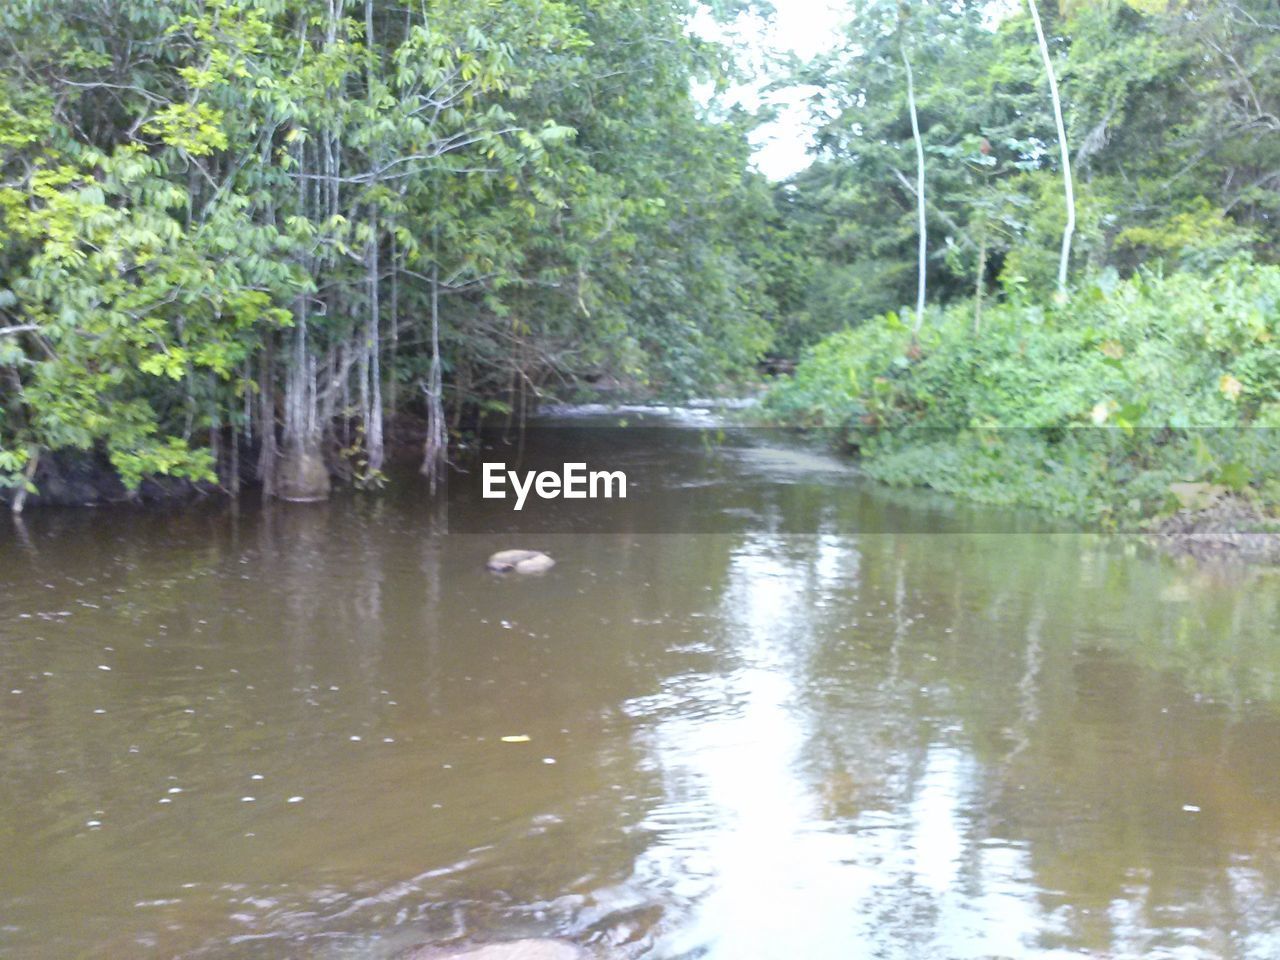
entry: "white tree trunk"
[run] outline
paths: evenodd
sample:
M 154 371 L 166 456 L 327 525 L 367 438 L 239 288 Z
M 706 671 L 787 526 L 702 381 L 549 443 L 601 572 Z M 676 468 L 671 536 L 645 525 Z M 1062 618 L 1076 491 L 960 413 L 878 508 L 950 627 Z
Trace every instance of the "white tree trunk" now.
M 28 450 L 28 460 L 22 475 L 23 481 L 16 491 L 11 504 L 11 510 L 14 515 L 19 515 L 23 512 L 29 492 L 39 465 L 40 457 L 40 450 L 33 445 Z
M 1036 1 L 1027 0 L 1035 28 L 1043 63 L 1048 77 L 1060 148 L 1061 164 L 1063 176 L 1067 218 L 1063 234 L 1057 283 L 1059 297 L 1067 296 L 1067 280 L 1071 243 L 1075 227 L 1075 216 L 1074 193 L 1068 146 L 1058 86 Z
M 447 436 L 442 397 L 442 362 L 440 354 L 440 345 L 438 264 L 433 259 L 431 278 L 431 359 L 427 383 L 425 389 L 427 404 L 427 434 L 421 473 L 429 479 L 431 494 L 435 493 L 446 466 L 447 446 Z M 433 257 L 435 247 L 433 241 Z
M 926 218 L 925 179 L 924 154 L 920 135 L 914 90 L 912 67 L 904 45 L 901 49 L 901 54 L 906 70 L 908 103 L 916 155 L 917 165 L 916 189 L 918 228 L 918 274 L 916 311 L 912 332 L 913 342 L 922 326 L 926 295 L 927 224 Z
M 367 472 L 370 479 L 381 471 L 385 458 L 383 420 L 384 415 L 381 386 L 380 343 L 379 259 L 378 240 L 379 222 L 376 212 L 372 215 L 371 234 L 367 252 L 369 296 L 369 314 L 367 320 L 364 349 L 367 357 L 367 398 L 365 408 L 365 444 L 368 457 Z

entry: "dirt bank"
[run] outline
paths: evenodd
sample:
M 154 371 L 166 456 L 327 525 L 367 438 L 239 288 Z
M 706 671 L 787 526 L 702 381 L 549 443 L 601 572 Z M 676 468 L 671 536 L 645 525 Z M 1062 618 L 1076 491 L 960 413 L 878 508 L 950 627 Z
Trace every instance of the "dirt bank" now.
M 1194 557 L 1201 560 L 1280 564 L 1280 520 L 1269 516 L 1252 503 L 1237 497 L 1225 497 L 1202 509 L 1181 511 L 1159 522 L 1152 530 L 1150 539 L 1159 548 L 1174 555 Z
M 101 453 L 72 450 L 43 455 L 33 479 L 37 492 L 29 494 L 25 502 L 26 509 L 43 506 L 81 506 L 120 502 L 155 502 L 194 498 L 220 492 L 216 485 L 169 477 L 148 478 L 142 481 L 137 491 L 131 494 L 125 487 L 107 457 Z M 17 492 L 12 489 L 1 489 L 0 503 L 6 510 Z

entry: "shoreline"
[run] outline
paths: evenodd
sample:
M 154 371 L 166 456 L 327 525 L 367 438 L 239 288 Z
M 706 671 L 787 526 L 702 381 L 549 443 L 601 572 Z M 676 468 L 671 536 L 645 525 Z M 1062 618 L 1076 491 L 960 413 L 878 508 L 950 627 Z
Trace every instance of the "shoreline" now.
M 1257 565 L 1280 565 L 1280 521 L 1269 518 L 1249 502 L 1238 497 L 1225 497 L 1201 510 L 1184 509 L 1157 522 L 1147 538 L 1163 552 L 1176 557 L 1190 557 L 1201 562 L 1224 562 Z M 1271 529 L 1257 529 L 1269 525 Z
M 1125 532 L 1136 534 L 1160 553 L 1175 558 L 1190 558 L 1196 562 L 1280 566 L 1280 521 L 1270 518 L 1252 503 L 1238 496 L 1224 495 L 1204 506 L 1185 507 L 1168 516 L 1147 518 L 1144 528 Z M 104 455 L 95 452 L 67 451 L 45 458 L 35 480 L 41 491 L 27 497 L 27 508 L 97 507 L 124 504 L 143 505 L 180 504 L 184 501 L 202 501 L 233 496 L 223 483 L 197 482 L 175 477 L 148 477 L 132 495 L 124 486 Z M 401 423 L 389 448 L 390 459 L 404 462 L 416 454 L 420 442 L 407 436 L 406 424 Z M 256 496 L 262 485 L 251 470 L 252 457 L 241 456 L 240 488 Z M 910 489 L 929 490 L 962 502 L 980 504 L 984 501 L 951 491 L 938 491 L 927 485 L 913 485 Z M 733 403 L 696 403 L 679 405 L 705 411 L 708 406 L 722 406 L 730 411 L 739 408 Z M 617 407 L 637 411 L 640 407 L 670 410 L 669 406 L 626 404 Z M 7 506 L 15 494 L 12 489 L 0 491 L 0 501 Z M 575 406 L 556 405 L 550 409 L 553 415 Z M 902 489 L 870 476 L 867 478 L 890 489 Z M 846 451 L 841 455 L 856 464 L 859 458 Z

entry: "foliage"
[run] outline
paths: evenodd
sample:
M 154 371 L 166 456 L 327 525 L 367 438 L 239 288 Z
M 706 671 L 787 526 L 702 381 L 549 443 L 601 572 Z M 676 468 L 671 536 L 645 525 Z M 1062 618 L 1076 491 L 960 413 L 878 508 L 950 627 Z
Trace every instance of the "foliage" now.
M 1029 16 L 1017 8 L 995 15 L 987 3 L 901 4 L 863 0 L 852 10 L 847 35 L 832 53 L 810 64 L 796 79 L 813 85 L 818 137 L 814 164 L 776 192 L 781 247 L 798 251 L 798 274 L 812 278 L 801 290 L 778 278 L 770 289 L 785 308 L 780 340 L 798 348 L 850 323 L 894 310 L 913 300 L 913 162 L 903 71 L 895 48 L 900 34 L 921 51 L 914 84 L 925 151 L 930 246 L 928 288 L 935 303 L 1001 294 L 1020 303 L 1051 298 L 1064 219 L 1054 118 Z M 1110 266 L 1125 278 L 1143 266 L 1206 271 L 1242 253 L 1272 263 L 1280 238 L 1280 123 L 1280 39 L 1272 4 L 1259 0 L 1194 1 L 1182 4 L 1081 2 L 1043 11 L 1062 94 L 1076 184 L 1077 222 L 1071 274 L 1087 285 Z
M 3 6 L 0 102 L 0 484 L 26 484 L 33 457 L 70 447 L 106 450 L 128 487 L 150 473 L 227 479 L 226 449 L 250 445 L 269 492 L 280 457 L 318 450 L 334 470 L 370 484 L 381 475 L 384 417 L 398 409 L 418 410 L 439 376 L 452 420 L 473 409 L 524 410 L 549 384 L 593 372 L 690 390 L 733 375 L 751 364 L 770 339 L 758 262 L 768 201 L 759 176 L 747 172 L 746 118 L 713 119 L 689 94 L 692 79 L 724 77 L 727 52 L 686 35 L 684 0 L 435 0 L 409 9 L 380 0 L 340 0 L 321 7 L 299 0 L 152 0 L 90 8 L 74 0 L 23 0 Z
M 737 75 L 730 51 L 689 34 L 689 0 L 435 0 L 408 8 L 381 0 L 148 0 L 87 6 L 77 0 L 15 0 L 0 11 L 0 285 L 0 485 L 27 487 L 43 454 L 74 447 L 105 452 L 131 488 L 151 473 L 235 482 L 247 462 L 267 489 L 305 461 L 372 488 L 383 477 L 384 420 L 398 412 L 426 415 L 435 453 L 469 416 L 523 418 L 542 397 L 596 379 L 682 395 L 741 378 L 763 352 L 809 353 L 798 380 L 769 401 L 781 419 L 849 425 L 873 472 L 1022 503 L 1035 476 L 1046 506 L 1103 520 L 1155 509 L 1174 475 L 1257 489 L 1266 454 L 1233 435 L 1186 434 L 1192 429 L 1280 423 L 1268 306 L 1280 226 L 1280 35 L 1269 0 L 1070 2 L 1044 12 L 1078 186 L 1070 300 L 1053 296 L 1064 217 L 1056 126 L 1033 25 L 1024 11 L 968 0 L 944 5 L 857 0 L 841 43 L 790 78 L 811 85 L 817 129 L 813 166 L 772 188 L 750 166 L 748 135 L 757 118 L 694 98 L 694 83 L 721 90 Z M 932 315 L 915 345 L 899 316 L 914 296 L 916 238 L 926 231 Z M 929 229 L 915 222 L 915 150 L 906 98 L 904 53 L 914 66 Z M 705 3 L 720 20 L 768 10 L 764 2 Z M 950 438 L 985 432 L 964 450 Z
M 1273 441 L 1280 408 L 1280 268 L 1236 259 L 1205 275 L 1185 271 L 1163 276 L 1146 270 L 1123 282 L 1107 274 L 1058 308 L 1008 303 L 989 309 L 981 336 L 974 336 L 970 303 L 934 311 L 915 352 L 905 324 L 892 312 L 826 338 L 807 353 L 794 379 L 771 392 L 766 409 L 783 422 L 837 428 L 860 451 L 866 472 L 889 483 L 923 485 L 988 502 L 1034 506 L 1094 523 L 1122 524 L 1175 507 L 1169 484 L 1180 481 L 1221 484 L 1276 504 L 1280 492 L 1267 482 L 1280 469 L 1280 446 Z

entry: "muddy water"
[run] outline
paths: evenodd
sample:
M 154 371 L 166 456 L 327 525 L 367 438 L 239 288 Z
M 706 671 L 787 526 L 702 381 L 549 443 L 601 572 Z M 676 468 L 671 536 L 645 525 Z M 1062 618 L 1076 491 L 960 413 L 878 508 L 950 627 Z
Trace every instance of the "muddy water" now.
M 487 553 L 512 543 L 498 534 L 439 534 L 439 518 L 410 480 L 381 497 L 348 496 L 320 506 L 37 512 L 0 535 L 0 955 L 7 957 L 394 958 L 421 946 L 557 936 L 599 955 L 677 960 L 1037 957 L 1280 957 L 1280 577 L 1178 566 L 1120 538 L 1002 532 L 967 513 L 933 524 L 937 503 L 878 491 L 822 457 L 768 449 L 715 466 L 715 495 L 732 504 L 732 532 L 542 535 L 558 566 L 541 578 L 497 578 L 482 569 Z M 661 483 L 674 466 L 664 448 L 622 451 L 630 477 Z M 874 534 L 824 531 L 825 510 L 861 510 Z M 789 488 L 765 512 L 742 508 L 742 491 L 767 489 L 775 476 Z M 810 534 L 781 534 L 778 516 L 803 511 Z

